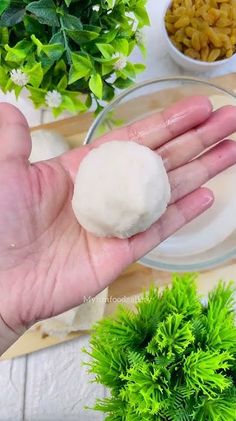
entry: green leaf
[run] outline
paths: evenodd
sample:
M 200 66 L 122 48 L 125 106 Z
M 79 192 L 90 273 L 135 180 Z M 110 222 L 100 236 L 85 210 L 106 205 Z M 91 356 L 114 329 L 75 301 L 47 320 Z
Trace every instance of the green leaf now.
M 103 89 L 103 94 L 102 99 L 105 101 L 109 102 L 114 98 L 115 94 L 115 90 L 113 86 L 109 84 L 105 83 L 104 82 Z
M 16 99 L 18 99 L 23 89 L 23 87 L 15 85 L 13 89 L 16 97 Z
M 75 108 L 76 111 L 83 112 L 87 111 L 87 107 L 85 103 L 79 98 L 79 96 L 78 92 L 71 91 L 65 90 L 67 91 L 62 91 L 62 95 L 64 96 L 65 95 L 67 96 L 73 101 Z
M 197 392 L 200 390 L 206 395 L 204 396 L 215 397 L 221 392 L 225 390 L 232 385 L 232 380 L 223 373 L 230 368 L 233 357 L 229 353 L 225 352 L 219 353 L 215 352 L 198 350 L 197 353 L 193 351 L 190 355 L 186 357 L 184 364 L 184 373 L 186 380 L 186 384 L 190 387 Z
M 80 19 L 78 17 L 68 14 L 64 14 L 66 15 L 62 16 L 61 21 L 63 24 L 64 29 L 71 30 L 82 30 L 83 26 Z
M 50 44 L 60 44 L 64 45 L 64 37 L 62 31 L 60 30 L 61 31 L 56 32 L 52 37 L 50 40 Z
M 30 93 L 31 94 L 29 98 L 31 99 L 36 107 L 37 108 L 38 108 L 43 105 L 45 105 L 45 98 L 47 91 L 42 89 L 31 87 L 29 85 L 28 89 Z
M 9 28 L 3 27 L 5 28 L 0 28 L 0 44 L 4 45 L 9 43 L 9 32 L 11 32 L 7 29 Z
M 114 70 L 114 64 L 112 64 L 112 65 L 108 63 L 109 64 L 105 63 L 102 63 L 101 70 L 101 75 L 104 76 L 105 76 L 113 72 Z
M 73 0 L 64 0 L 65 4 L 69 7 Z
M 72 62 L 74 66 L 79 67 L 85 67 L 90 69 L 92 68 L 92 64 L 90 58 L 87 56 L 86 58 L 84 55 L 76 53 L 72 53 Z
M 206 316 L 204 320 L 206 329 L 206 337 L 208 346 L 210 349 L 220 351 L 232 349 L 232 352 L 236 352 L 236 331 L 234 328 L 234 311 L 235 301 L 234 296 L 235 292 L 235 288 L 232 283 L 227 286 L 220 282 L 215 290 L 209 294 L 209 297 L 207 309 Z
M 97 43 L 96 45 L 99 50 L 106 59 L 111 59 L 112 55 L 115 53 L 115 49 L 111 45 L 107 44 L 103 44 Z
M 87 97 L 85 104 L 88 109 L 91 107 L 92 103 L 92 98 L 91 94 L 88 94 Z
M 43 24 L 45 24 L 49 26 L 56 27 L 60 25 L 59 20 L 57 15 L 56 6 L 53 0 L 40 0 L 32 2 L 26 7 L 26 10 L 30 12 L 37 17 L 38 21 Z
M 24 15 L 25 17 L 25 8 L 21 6 L 19 7 L 11 6 L 13 7 L 8 8 L 2 15 L 0 19 L 0 27 L 8 27 L 13 26 L 23 21 Z
M 97 98 L 102 99 L 103 93 L 103 84 L 102 79 L 100 75 L 101 74 L 96 73 L 92 75 L 89 81 L 89 86 L 91 90 Z
M 210 399 L 205 397 L 201 400 L 196 412 L 196 420 L 199 421 L 235 421 L 236 413 L 236 390 L 234 391 L 230 391 L 214 399 Z
M 114 83 L 115 86 L 119 89 L 126 89 L 133 85 L 134 83 L 134 81 L 133 80 L 128 78 L 124 79 L 122 78 L 118 78 Z
M 41 41 L 33 34 L 31 35 L 31 39 L 33 42 L 37 47 L 37 53 L 39 56 L 42 50 L 43 46 L 43 45 Z
M 66 73 L 67 69 L 67 67 L 65 61 L 62 59 L 58 61 L 57 62 L 55 65 L 54 71 L 55 75 L 57 75 L 61 73 Z
M 15 85 L 10 78 L 9 78 L 6 84 L 5 88 L 5 92 L 10 92 L 14 90 L 15 86 Z
M 140 28 L 147 25 L 147 26 L 150 25 L 150 21 L 148 13 L 145 7 L 146 6 L 138 6 L 134 9 L 134 13 L 137 18 L 139 22 L 139 26 Z
M 140 63 L 140 64 L 138 63 L 136 64 L 134 64 L 134 69 L 136 73 L 136 74 L 141 73 L 146 69 L 146 66 L 145 65 Z
M 113 67 L 114 67 L 114 66 L 117 61 L 117 57 L 112 58 L 108 58 L 93 56 L 93 60 L 98 63 L 103 63 L 107 65 L 109 65 Z
M 89 71 L 87 68 L 85 68 L 77 69 L 73 64 L 69 72 L 69 78 L 68 85 L 70 85 L 74 83 L 79 80 L 88 75 Z
M 47 45 L 43 45 L 42 50 L 43 53 L 49 58 L 54 61 L 59 60 L 61 57 L 64 51 L 64 46 L 60 44 L 49 44 Z
M 112 9 L 113 9 L 114 6 L 116 2 L 116 0 L 106 0 L 106 4 L 107 3 L 109 8 Z
M 196 274 L 176 275 L 173 275 L 172 282 L 172 289 L 167 288 L 164 290 L 162 298 L 163 304 L 163 317 L 165 317 L 169 314 L 178 313 L 185 315 L 187 317 L 199 317 L 201 313 L 201 305 L 199 299 L 197 295 L 196 280 Z
M 117 52 L 125 56 L 128 56 L 129 52 L 129 42 L 125 39 L 115 39 L 112 44 L 116 52 Z
M 154 415 L 159 413 L 161 408 L 160 402 L 162 397 L 163 392 L 163 388 L 160 384 L 161 380 L 164 381 L 168 381 L 168 373 L 161 373 L 159 367 L 153 363 L 148 364 L 148 362 L 144 361 L 146 362 L 140 363 L 136 366 L 131 366 L 127 371 L 126 375 L 121 374 L 121 379 L 126 383 L 126 387 L 120 392 L 120 396 L 124 401 L 129 400 L 133 403 L 132 407 L 139 407 L 139 411 L 144 414 L 148 412 Z M 140 399 L 140 391 L 142 399 Z
M 86 112 L 88 108 L 87 108 L 86 104 L 85 104 L 78 98 L 78 94 L 76 99 L 74 99 L 75 109 L 76 107 L 76 112 L 78 112 L 82 113 Z
M 41 84 L 40 88 L 46 91 L 47 92 L 53 90 L 55 88 L 54 81 L 54 75 L 52 71 L 51 72 L 51 68 L 50 71 L 49 71 L 43 67 L 43 63 L 42 66 L 45 73 L 44 76 L 43 80 Z
M 25 72 L 29 77 L 29 82 L 33 87 L 38 88 L 40 85 L 43 79 L 44 74 L 41 63 L 36 63 L 30 70 L 26 70 L 25 68 Z
M 134 66 L 132 63 L 128 62 L 126 66 L 121 72 L 121 74 L 128 78 L 135 78 L 136 74 Z
M 26 59 L 28 55 L 32 50 L 33 49 L 33 45 L 30 41 L 24 40 L 23 40 L 19 42 L 13 47 L 8 46 L 10 45 L 6 45 L 5 48 L 7 52 L 7 54 L 5 58 L 6 61 L 14 62 L 15 63 L 19 63 Z
M 107 32 L 100 34 L 99 39 L 99 43 L 101 43 L 110 44 L 117 36 L 118 31 L 117 29 L 113 29 L 108 32 Z
M 11 0 L 1 0 L 0 7 L 0 17 L 2 14 L 10 5 Z
M 184 317 L 180 314 L 174 314 L 168 316 L 163 322 L 159 324 L 156 334 L 148 344 L 147 351 L 153 355 L 159 355 L 159 353 L 167 354 L 170 358 L 176 354 L 182 354 L 189 345 L 194 342 L 194 338 L 191 326 L 191 322 L 183 322 Z
M 0 85 L 1 89 L 5 94 L 6 90 L 4 89 L 6 89 L 6 85 L 9 79 L 9 76 L 6 71 L 1 65 L 0 67 Z
M 141 44 L 139 44 L 138 47 L 141 52 L 144 59 L 146 59 L 147 54 L 147 50 L 145 45 Z
M 64 90 L 67 88 L 68 83 L 67 76 L 65 75 L 63 75 L 57 86 L 57 90 L 59 91 Z
M 37 21 L 36 17 L 28 15 L 25 15 L 24 18 L 24 24 L 26 32 L 30 35 L 34 35 L 33 34 L 37 37 L 42 37 L 42 25 Z
M 133 40 L 132 39 L 129 43 L 129 50 L 127 56 L 129 56 L 132 52 L 136 46 L 137 45 L 135 41 Z
M 54 108 L 51 110 L 54 117 L 57 118 L 58 118 L 60 114 L 64 111 L 65 111 L 65 108 L 61 105 L 60 107 Z
M 66 30 L 67 35 L 77 44 L 79 45 L 88 43 L 99 37 L 99 33 L 90 31 L 82 30 Z
M 76 107 L 73 101 L 69 96 L 63 95 L 62 99 L 62 103 L 61 106 L 63 110 L 66 110 L 72 113 L 75 113 L 77 111 L 76 108 Z
M 82 78 L 86 76 L 90 73 L 92 69 L 92 65 L 91 61 L 87 58 L 81 55 L 73 53 L 72 56 L 72 61 L 73 65 L 71 67 L 69 75 L 69 84 L 71 84 Z
M 100 34 L 102 29 L 101 26 L 91 25 L 91 24 L 89 25 L 85 23 L 83 25 L 83 30 L 91 32 L 95 32 L 99 34 Z

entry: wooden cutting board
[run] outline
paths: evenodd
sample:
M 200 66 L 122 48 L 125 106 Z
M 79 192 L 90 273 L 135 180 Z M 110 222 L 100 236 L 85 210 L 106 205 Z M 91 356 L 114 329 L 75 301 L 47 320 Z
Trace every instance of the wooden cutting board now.
M 147 268 L 137 263 L 132 265 L 109 287 L 108 300 L 105 309 L 105 315 L 113 314 L 118 302 L 123 302 L 133 307 L 139 294 L 152 283 L 161 286 L 168 285 L 171 281 L 171 273 Z M 88 113 L 83 115 L 80 115 L 33 128 L 32 130 L 39 129 L 53 130 L 64 136 L 68 141 L 71 147 L 76 147 L 81 145 L 85 138 L 87 131 L 93 120 L 93 114 Z M 73 339 L 88 332 L 78 332 L 68 335 L 66 338 L 60 339 L 53 337 L 42 337 L 40 330 L 26 332 L 0 359 L 8 359 L 23 355 Z M 236 280 L 236 260 L 229 264 L 219 268 L 201 273 L 199 279 L 199 291 L 206 294 L 221 278 L 225 281 Z M 134 101 L 133 104 L 123 105 L 120 109 L 120 113 L 119 117 L 127 116 L 144 109 L 149 112 L 166 104 L 167 98 L 166 91 L 158 94 L 158 99 L 154 93 L 144 97 L 142 97 L 142 101 Z M 229 90 L 236 91 L 236 72 L 211 80 L 219 86 Z M 179 100 L 179 89 L 171 90 L 172 99 Z

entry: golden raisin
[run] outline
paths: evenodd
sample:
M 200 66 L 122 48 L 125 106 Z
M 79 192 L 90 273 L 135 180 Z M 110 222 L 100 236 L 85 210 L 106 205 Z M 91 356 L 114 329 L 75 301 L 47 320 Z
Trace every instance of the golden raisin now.
M 209 53 L 208 60 L 209 62 L 213 62 L 217 60 L 217 58 L 219 58 L 221 50 L 219 49 L 213 49 L 212 51 L 211 49 L 210 55 Z
M 176 21 L 174 25 L 176 29 L 178 29 L 188 26 L 190 22 L 190 19 L 187 17 L 182 17 Z
M 236 52 L 236 0 L 173 0 L 166 13 L 165 20 L 166 28 L 171 40 L 176 47 L 185 54 L 192 58 L 204 61 L 213 61 L 230 57 Z
M 209 55 L 209 51 L 210 51 L 208 46 L 207 46 L 201 49 L 201 60 L 203 61 L 207 61 Z

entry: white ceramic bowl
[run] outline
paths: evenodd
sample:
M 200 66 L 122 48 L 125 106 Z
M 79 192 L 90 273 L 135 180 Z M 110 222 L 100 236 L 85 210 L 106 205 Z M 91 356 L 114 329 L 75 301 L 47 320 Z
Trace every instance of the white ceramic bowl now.
M 166 7 L 164 9 L 162 19 L 162 30 L 165 42 L 166 47 L 168 52 L 172 58 L 178 65 L 187 70 L 195 72 L 204 72 L 211 71 L 231 62 L 235 56 L 235 53 L 232 57 L 212 62 L 206 62 L 199 60 L 192 59 L 185 55 L 174 46 L 169 37 L 165 24 L 165 17 L 166 13 L 172 2 L 172 1 L 167 3 Z

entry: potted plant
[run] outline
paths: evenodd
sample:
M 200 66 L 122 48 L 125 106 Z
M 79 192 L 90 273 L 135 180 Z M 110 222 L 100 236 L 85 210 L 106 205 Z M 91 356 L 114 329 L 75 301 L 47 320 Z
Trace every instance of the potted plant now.
M 226 285 L 219 283 L 218 287 L 210 293 L 207 300 L 202 299 L 197 295 L 196 276 L 188 274 L 183 276 L 174 276 L 172 288 L 166 288 L 161 294 L 156 288 L 151 288 L 136 305 L 136 312 L 121 306 L 116 315 L 98 323 L 91 338 L 91 352 L 90 371 L 95 374 L 95 381 L 104 384 L 110 391 L 110 396 L 97 402 L 94 408 L 107 414 L 106 420 L 119 421 L 236 421 L 236 334 L 234 289 L 232 284 Z
M 35 1 L 25 0 L 0 0 L 0 87 L 4 93 L 14 91 L 17 97 L 26 88 L 35 107 L 48 107 L 52 109 L 55 116 L 66 110 L 72 112 L 83 112 L 89 109 L 93 103 L 98 113 L 105 103 L 114 97 L 115 89 L 122 89 L 127 87 L 134 81 L 136 74 L 144 69 L 144 64 L 133 64 L 127 59 L 137 44 L 144 53 L 143 37 L 140 29 L 149 23 L 148 15 L 145 6 L 147 0 L 39 0 Z

